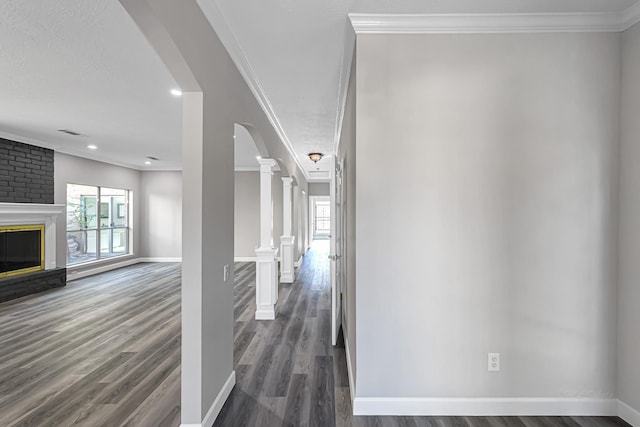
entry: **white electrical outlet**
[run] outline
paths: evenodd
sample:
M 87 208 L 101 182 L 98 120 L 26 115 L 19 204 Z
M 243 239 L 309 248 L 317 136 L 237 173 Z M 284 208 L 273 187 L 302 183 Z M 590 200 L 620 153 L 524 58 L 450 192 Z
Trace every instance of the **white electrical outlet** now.
M 488 371 L 495 372 L 500 371 L 500 353 L 488 353 Z
M 223 277 L 225 283 L 228 280 L 229 276 L 229 265 L 225 265 L 223 271 Z

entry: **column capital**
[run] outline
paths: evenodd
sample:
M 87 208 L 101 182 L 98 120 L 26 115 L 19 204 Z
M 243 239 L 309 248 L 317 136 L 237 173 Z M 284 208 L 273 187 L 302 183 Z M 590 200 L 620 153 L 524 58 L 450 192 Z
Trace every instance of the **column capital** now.
M 265 173 L 272 173 L 274 168 L 278 164 L 276 160 L 268 158 L 262 158 L 257 160 L 260 165 L 260 172 Z
M 292 186 L 294 183 L 295 182 L 293 177 L 281 177 L 282 180 L 285 185 Z

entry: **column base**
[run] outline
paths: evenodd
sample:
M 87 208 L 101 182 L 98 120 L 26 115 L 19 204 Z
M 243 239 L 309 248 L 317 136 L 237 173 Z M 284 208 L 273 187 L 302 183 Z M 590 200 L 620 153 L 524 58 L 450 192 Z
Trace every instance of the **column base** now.
M 275 320 L 276 316 L 276 311 L 275 306 L 271 306 L 263 308 L 258 308 L 256 311 L 255 316 L 255 320 Z
M 280 251 L 281 255 L 280 270 L 280 283 L 293 283 L 295 279 L 294 260 L 294 246 L 295 236 L 281 236 L 281 247 Z
M 278 285 L 277 278 L 278 274 L 276 257 L 278 250 L 275 248 L 256 248 L 256 254 L 257 258 L 256 265 L 256 309 L 255 320 L 274 320 L 276 315 L 276 307 L 278 296 Z

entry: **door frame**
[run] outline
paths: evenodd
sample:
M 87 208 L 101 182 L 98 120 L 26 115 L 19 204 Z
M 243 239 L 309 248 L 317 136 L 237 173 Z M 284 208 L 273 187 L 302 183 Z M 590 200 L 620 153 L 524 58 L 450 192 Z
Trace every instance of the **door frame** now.
M 343 303 L 342 299 L 344 283 L 344 263 L 344 194 L 342 184 L 343 180 L 342 178 L 343 164 L 334 156 L 331 166 L 330 201 L 331 210 L 330 257 L 331 289 L 331 306 L 332 316 L 331 320 L 332 344 L 336 346 L 340 327 L 343 320 Z

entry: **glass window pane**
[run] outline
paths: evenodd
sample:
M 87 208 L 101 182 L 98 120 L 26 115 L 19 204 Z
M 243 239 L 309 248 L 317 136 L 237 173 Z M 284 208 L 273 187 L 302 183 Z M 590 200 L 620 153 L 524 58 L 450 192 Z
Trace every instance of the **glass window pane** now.
M 120 255 L 125 254 L 129 251 L 127 250 L 128 244 L 127 245 L 128 240 L 128 229 L 121 228 L 119 229 L 114 229 L 112 236 L 112 253 L 115 255 Z
M 97 228 L 97 202 L 98 188 L 91 186 L 68 184 L 67 187 L 67 230 L 79 230 Z
M 129 202 L 130 192 L 124 189 L 104 188 L 72 184 L 67 184 L 67 198 L 67 229 L 68 251 L 67 260 L 69 265 L 127 254 L 129 250 L 128 240 L 129 236 Z
M 92 261 L 97 259 L 97 254 L 96 247 L 97 245 L 96 230 L 81 230 L 75 231 L 67 232 L 67 264 L 72 265 Z
M 127 253 L 127 244 L 128 230 L 124 228 L 114 229 L 113 227 L 105 230 L 101 230 L 101 249 L 100 258 L 107 258 L 122 255 Z

